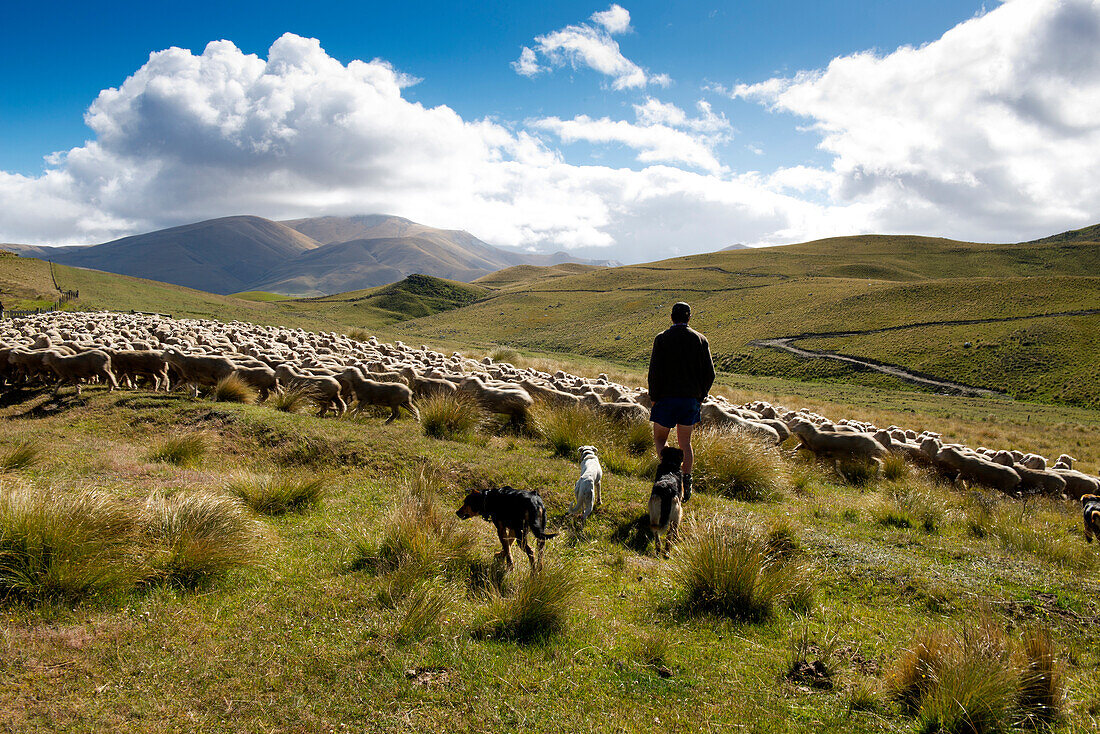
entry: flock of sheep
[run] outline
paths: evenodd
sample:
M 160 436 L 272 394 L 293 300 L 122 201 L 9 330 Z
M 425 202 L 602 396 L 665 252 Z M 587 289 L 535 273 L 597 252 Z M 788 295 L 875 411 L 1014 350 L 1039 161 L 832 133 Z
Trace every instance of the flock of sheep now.
M 93 380 L 117 389 L 119 382 L 133 387 L 141 379 L 158 391 L 185 383 L 195 396 L 233 374 L 256 389 L 261 400 L 292 385 L 307 388 L 322 412 L 344 413 L 353 403 L 388 407 L 393 421 L 403 408 L 419 420 L 415 400 L 437 392 L 469 393 L 488 411 L 522 421 L 536 400 L 555 406 L 583 406 L 615 420 L 648 420 L 650 402 L 644 389 L 618 385 L 602 375 L 595 379 L 514 366 L 487 358 L 480 361 L 402 344 L 355 340 L 345 335 L 213 320 L 176 320 L 162 315 L 113 313 L 53 312 L 4 322 L 0 328 L 0 385 L 54 384 L 56 389 Z M 738 428 L 767 443 L 780 444 L 793 435 L 814 455 L 838 461 L 861 461 L 881 466 L 885 457 L 893 453 L 953 480 L 988 487 L 1013 495 L 1040 494 L 1078 498 L 1085 494 L 1100 494 L 1100 479 L 1072 469 L 1074 459 L 1064 454 L 1053 462 L 1035 454 L 942 443 L 940 435 L 849 420 L 832 421 L 808 410 L 793 411 L 761 401 L 737 406 L 722 396 L 710 396 L 702 407 L 703 423 Z

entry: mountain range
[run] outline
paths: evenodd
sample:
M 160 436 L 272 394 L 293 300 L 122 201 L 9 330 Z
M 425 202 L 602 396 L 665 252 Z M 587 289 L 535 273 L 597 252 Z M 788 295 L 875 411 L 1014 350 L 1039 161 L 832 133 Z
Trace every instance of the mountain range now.
M 254 216 L 232 216 L 179 226 L 90 246 L 56 247 L 10 244 L 0 246 L 26 256 L 47 259 L 63 264 L 172 283 L 219 294 L 256 290 L 306 296 L 323 295 L 384 285 L 417 273 L 467 282 L 514 265 L 554 265 L 568 262 L 616 266 L 612 261 L 587 261 L 559 252 L 551 255 L 510 251 L 487 244 L 466 231 L 438 229 L 395 216 L 365 215 L 348 217 L 322 217 L 278 222 Z

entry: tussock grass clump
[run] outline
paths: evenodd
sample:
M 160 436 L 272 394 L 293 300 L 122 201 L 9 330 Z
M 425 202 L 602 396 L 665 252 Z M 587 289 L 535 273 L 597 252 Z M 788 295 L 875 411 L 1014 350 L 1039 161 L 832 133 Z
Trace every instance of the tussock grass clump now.
M 575 568 L 568 564 L 547 559 L 541 570 L 527 575 L 516 584 L 514 594 L 510 597 L 497 597 L 490 603 L 491 617 L 479 630 L 482 635 L 521 642 L 531 642 L 555 636 L 566 631 L 570 614 L 575 610 L 584 583 Z
M 438 495 L 438 478 L 424 471 L 406 480 L 403 495 L 385 522 L 380 537 L 362 525 L 348 531 L 347 569 L 351 571 L 368 569 L 381 573 L 396 574 L 391 596 L 398 599 L 411 590 L 417 581 L 442 574 L 446 578 L 466 578 L 477 562 L 478 538 L 476 528 L 462 523 L 451 511 L 442 507 Z
M 923 532 L 931 534 L 937 533 L 943 525 L 947 514 L 947 505 L 944 499 L 933 487 L 910 480 L 902 483 L 890 483 L 883 486 L 881 504 L 874 514 L 876 521 L 880 524 L 901 529 L 920 528 Z
M 144 531 L 155 549 L 151 564 L 157 577 L 167 582 L 190 586 L 238 568 L 258 563 L 267 547 L 267 540 L 262 525 L 250 517 L 241 501 L 228 496 L 199 492 L 168 496 L 156 492 L 148 498 L 142 519 Z
M 879 468 L 877 464 L 869 460 L 861 459 L 848 459 L 837 461 L 836 466 L 837 472 L 845 482 L 854 486 L 861 487 L 872 484 L 879 477 Z
M 644 666 L 656 669 L 667 668 L 671 660 L 671 652 L 673 643 L 672 636 L 667 630 L 660 628 L 643 631 L 633 642 L 630 652 L 634 660 Z
M 654 447 L 652 423 L 642 421 L 631 421 L 623 425 L 622 430 L 625 447 L 633 455 L 644 455 L 652 451 Z
M 777 450 L 766 446 L 743 432 L 710 428 L 706 428 L 697 433 L 693 440 L 695 463 L 693 474 L 695 486 L 699 489 L 733 499 L 756 501 L 778 499 L 789 480 L 788 468 Z
M 888 688 L 892 696 L 918 720 L 918 730 L 928 732 L 1005 732 L 1054 722 L 1060 717 L 1064 701 L 1062 674 L 1048 632 L 1034 630 L 1026 633 L 1022 644 L 1012 640 L 990 617 L 954 630 L 929 630 L 920 635 L 913 646 L 904 652 L 889 675 Z
M 906 479 L 910 476 L 911 468 L 905 458 L 897 454 L 892 453 L 884 457 L 882 471 L 883 478 L 889 481 L 901 481 Z
M 493 349 L 488 355 L 493 361 L 498 363 L 502 362 L 513 363 L 520 357 L 519 353 L 513 348 L 505 346 L 501 346 Z
M 530 424 L 541 439 L 558 457 L 573 458 L 581 445 L 594 445 L 610 433 L 611 427 L 608 421 L 584 406 L 553 407 L 538 403 L 530 412 Z
M 0 455 L 0 472 L 18 471 L 36 465 L 41 459 L 43 449 L 40 443 L 33 439 L 23 439 L 12 448 Z
M 403 606 L 399 609 L 393 628 L 393 637 L 400 642 L 411 642 L 425 639 L 438 629 L 451 603 L 452 593 L 444 586 L 425 580 L 408 593 Z
M 349 338 L 358 341 L 369 341 L 372 335 L 364 328 L 354 328 L 349 330 L 346 334 Z
M 75 597 L 101 590 L 131 586 L 144 572 L 135 509 L 97 489 L 84 489 L 64 492 L 26 485 L 0 487 L 0 598 L 11 596 L 34 599 L 50 596 Z
M 1020 647 L 1019 704 L 1024 715 L 1025 725 L 1029 728 L 1038 728 L 1038 725 L 1056 723 L 1064 712 L 1066 693 L 1064 667 L 1059 659 L 1049 630 L 1034 628 L 1025 632 Z
M 183 467 L 191 467 L 197 465 L 205 455 L 207 447 L 205 437 L 199 433 L 190 433 L 166 438 L 156 445 L 148 455 L 148 460 L 156 462 L 167 463 Z
M 294 381 L 280 392 L 276 392 L 270 396 L 266 404 L 271 407 L 282 412 L 291 413 L 302 413 L 317 405 L 317 393 L 313 387 L 300 382 Z
M 234 373 L 222 378 L 216 385 L 212 394 L 213 399 L 218 402 L 229 402 L 247 404 L 253 404 L 257 402 L 258 392 L 255 388 L 238 375 Z
M 719 522 L 709 522 L 695 529 L 688 540 L 677 547 L 671 567 L 671 578 L 676 595 L 674 604 L 682 611 L 691 614 L 714 614 L 744 621 L 757 622 L 771 617 L 778 605 L 793 602 L 801 608 L 812 598 L 813 584 L 804 566 L 788 561 L 769 549 L 767 539 L 755 532 L 737 529 Z
M 239 498 L 254 511 L 265 515 L 274 516 L 292 512 L 302 512 L 319 504 L 327 488 L 327 483 L 324 477 L 299 477 L 283 474 L 273 476 L 241 473 L 231 477 L 226 486 L 229 493 Z
M 434 438 L 449 440 L 462 440 L 469 439 L 478 427 L 485 419 L 485 413 L 476 400 L 465 394 L 456 394 L 436 393 L 419 402 L 421 425 L 425 435 Z

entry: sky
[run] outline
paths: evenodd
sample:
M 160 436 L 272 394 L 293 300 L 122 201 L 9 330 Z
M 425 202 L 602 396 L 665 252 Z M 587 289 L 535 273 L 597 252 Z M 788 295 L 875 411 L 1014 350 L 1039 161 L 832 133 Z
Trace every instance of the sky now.
M 252 214 L 275 219 L 388 212 L 437 227 L 465 229 L 491 244 L 634 262 L 715 250 L 735 243 L 770 245 L 859 233 L 910 233 L 977 241 L 1019 241 L 1100 222 L 1100 0 L 922 0 L 776 0 L 772 2 L 622 2 L 351 3 L 8 3 L 0 13 L 0 242 L 84 244 L 220 216 Z

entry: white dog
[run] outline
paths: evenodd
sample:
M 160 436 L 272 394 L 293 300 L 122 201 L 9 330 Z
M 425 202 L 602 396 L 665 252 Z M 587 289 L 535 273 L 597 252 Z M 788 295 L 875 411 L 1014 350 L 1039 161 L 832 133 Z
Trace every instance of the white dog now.
M 602 478 L 602 469 L 597 456 L 597 448 L 593 446 L 581 446 L 578 450 L 581 456 L 581 475 L 575 485 L 576 504 L 569 510 L 569 514 L 579 516 L 583 522 L 602 502 L 601 484 Z

